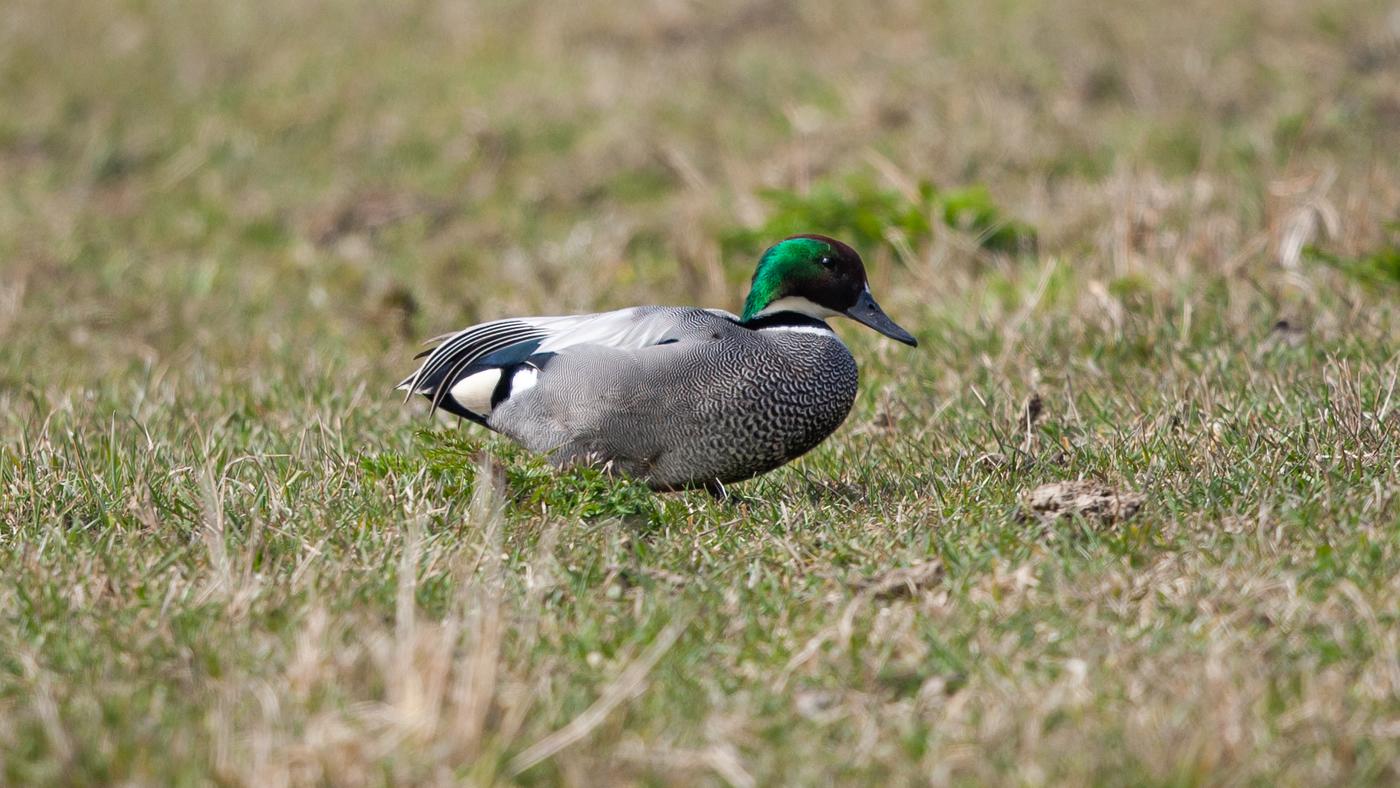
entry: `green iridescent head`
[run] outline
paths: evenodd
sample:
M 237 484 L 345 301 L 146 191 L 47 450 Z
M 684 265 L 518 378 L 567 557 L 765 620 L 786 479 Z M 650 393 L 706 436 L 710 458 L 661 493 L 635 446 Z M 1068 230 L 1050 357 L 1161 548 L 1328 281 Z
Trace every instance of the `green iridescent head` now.
M 892 321 L 875 302 L 869 291 L 864 265 L 858 253 L 848 245 L 826 236 L 810 234 L 790 237 L 772 246 L 760 258 L 743 311 L 742 322 L 749 323 L 787 313 L 792 313 L 822 320 L 838 314 L 847 316 L 901 342 L 916 346 L 915 338 Z

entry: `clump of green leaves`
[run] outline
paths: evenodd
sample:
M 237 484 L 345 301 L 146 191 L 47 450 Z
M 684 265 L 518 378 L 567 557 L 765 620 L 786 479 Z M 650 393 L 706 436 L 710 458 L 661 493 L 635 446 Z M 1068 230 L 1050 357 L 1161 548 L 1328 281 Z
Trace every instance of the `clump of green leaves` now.
M 424 471 L 450 495 L 469 496 L 473 489 L 483 454 L 489 451 L 493 461 L 500 463 L 505 475 L 507 499 L 511 505 L 529 512 L 548 511 L 587 519 L 618 518 L 642 518 L 655 522 L 663 512 L 662 500 L 641 481 L 588 466 L 577 466 L 562 470 L 556 469 L 542 458 L 508 442 L 490 442 L 455 430 L 443 431 L 422 430 L 414 435 L 421 448 L 421 459 L 391 452 L 362 457 L 361 468 L 372 479 Z
M 1304 253 L 1308 258 L 1334 268 L 1372 288 L 1400 287 L 1400 220 L 1386 224 L 1391 237 L 1390 242 L 1369 253 L 1357 256 L 1345 256 L 1327 252 L 1312 246 L 1305 247 Z
M 863 249 L 887 243 L 892 233 L 898 233 L 912 244 L 931 237 L 934 190 L 930 184 L 921 185 L 917 199 L 912 200 L 894 191 L 881 189 L 868 179 L 850 179 L 842 187 L 828 181 L 814 185 L 804 194 L 778 189 L 763 190 L 759 195 L 770 207 L 768 219 L 759 227 L 734 230 L 722 238 L 727 251 L 753 253 L 776 239 L 804 232 L 820 232 L 840 237 Z
M 619 474 L 611 474 L 598 467 L 580 465 L 561 470 L 555 469 L 537 457 L 529 456 L 525 462 L 512 463 L 507 466 L 507 483 L 512 500 L 518 505 L 534 511 L 568 512 L 584 519 L 620 518 L 625 519 L 640 518 L 652 522 L 658 521 L 663 512 L 662 501 L 651 489 L 638 480 Z
M 936 220 L 976 237 L 981 249 L 1010 254 L 1034 251 L 1036 231 L 1025 223 L 1007 218 L 994 202 L 985 187 L 977 185 L 942 191 L 929 181 L 922 181 L 913 197 L 875 185 L 869 178 L 850 178 L 843 183 L 821 182 L 804 193 L 775 189 L 762 191 L 759 196 L 771 206 L 768 218 L 760 227 L 732 230 L 721 238 L 727 255 L 753 255 L 778 238 L 805 232 L 820 232 L 839 237 L 865 250 L 902 241 L 915 246 L 933 237 Z
M 938 197 L 945 223 L 976 236 L 980 247 L 988 250 L 1010 254 L 1034 252 L 1038 235 L 1034 228 L 1023 222 L 1005 217 L 1001 210 L 994 203 L 986 187 L 979 185 L 973 185 L 941 193 Z

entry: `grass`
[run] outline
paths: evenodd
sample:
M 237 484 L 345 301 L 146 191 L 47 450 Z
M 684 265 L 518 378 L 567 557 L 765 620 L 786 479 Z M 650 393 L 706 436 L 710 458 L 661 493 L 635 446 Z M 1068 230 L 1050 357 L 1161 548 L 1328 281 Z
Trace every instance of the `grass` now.
M 0 13 L 0 498 L 0 778 L 5 783 L 796 783 L 1385 784 L 1400 778 L 1400 314 L 1387 272 L 1400 208 L 1394 9 L 1368 0 L 1139 3 L 877 4 L 859 13 L 827 3 L 619 6 L 311 0 L 307 3 L 11 0 Z M 868 235 L 873 288 L 888 311 L 922 340 L 914 351 L 840 324 L 862 367 L 862 393 L 846 426 L 806 459 L 739 487 L 740 503 L 653 493 L 582 470 L 559 475 L 498 439 L 401 404 L 390 392 L 423 338 L 484 318 L 666 302 L 737 307 L 753 262 L 723 248 L 805 214 Z M 1128 521 L 1026 520 L 1020 498 L 1039 484 L 1080 478 L 1144 494 L 1143 511 Z M 1007 226 L 1036 243 L 986 244 Z

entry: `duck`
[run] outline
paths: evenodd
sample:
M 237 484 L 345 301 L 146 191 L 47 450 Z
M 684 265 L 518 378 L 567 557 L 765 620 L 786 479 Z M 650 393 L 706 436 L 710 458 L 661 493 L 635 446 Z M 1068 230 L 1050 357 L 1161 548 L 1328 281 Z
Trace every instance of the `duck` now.
M 397 386 L 407 401 L 417 394 L 429 400 L 432 410 L 441 410 L 503 435 L 562 468 L 583 462 L 639 479 L 658 492 L 702 488 L 723 499 L 726 487 L 787 464 L 820 444 L 842 424 L 855 401 L 860 376 L 852 353 L 826 322 L 841 315 L 914 348 L 918 340 L 890 318 L 872 296 L 862 258 L 850 245 L 821 234 L 804 234 L 786 238 L 769 247 L 759 258 L 741 314 L 700 307 L 640 306 L 593 314 L 504 318 L 482 323 L 429 340 L 420 365 Z

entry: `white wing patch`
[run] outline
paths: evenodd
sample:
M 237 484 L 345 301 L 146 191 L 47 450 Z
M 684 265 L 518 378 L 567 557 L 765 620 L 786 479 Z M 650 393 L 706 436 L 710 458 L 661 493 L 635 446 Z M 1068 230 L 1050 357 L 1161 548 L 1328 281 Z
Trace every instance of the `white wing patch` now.
M 512 377 L 510 383 L 510 388 L 507 397 L 513 396 L 531 388 L 537 383 L 540 372 L 535 366 L 525 365 L 518 369 Z
M 450 396 L 465 409 L 484 417 L 489 416 L 493 411 L 493 398 L 503 373 L 502 368 L 490 368 L 465 377 L 452 386 L 449 392 Z M 539 369 L 526 365 L 518 368 L 511 377 L 506 399 L 534 387 L 538 379 Z
M 502 370 L 498 368 L 491 368 L 468 376 L 455 383 L 448 392 L 454 400 L 467 410 L 483 415 L 489 415 L 492 410 L 492 395 L 501 378 Z

